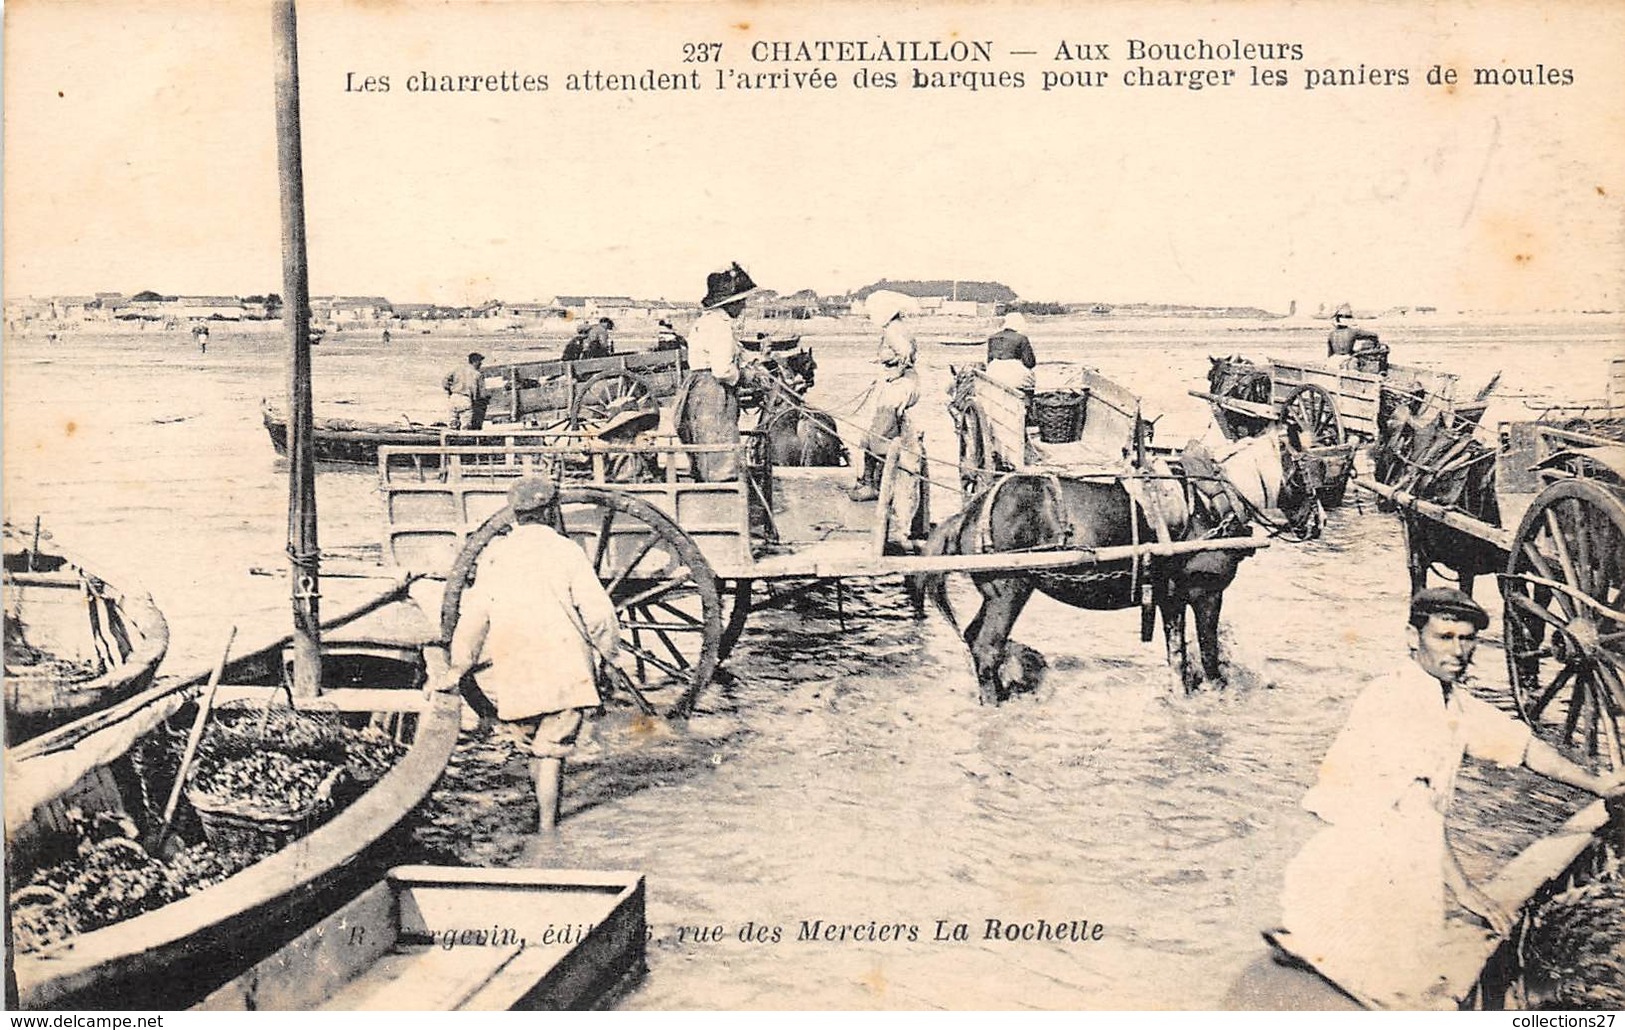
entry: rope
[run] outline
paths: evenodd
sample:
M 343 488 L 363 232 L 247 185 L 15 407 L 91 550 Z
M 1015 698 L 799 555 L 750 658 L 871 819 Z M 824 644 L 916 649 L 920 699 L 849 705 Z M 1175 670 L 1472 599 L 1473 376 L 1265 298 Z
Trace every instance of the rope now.
M 308 552 L 298 551 L 291 543 L 284 549 L 296 573 L 296 586 L 292 593 L 293 597 L 301 599 L 313 599 L 321 597 L 316 579 L 319 568 L 320 551 Z

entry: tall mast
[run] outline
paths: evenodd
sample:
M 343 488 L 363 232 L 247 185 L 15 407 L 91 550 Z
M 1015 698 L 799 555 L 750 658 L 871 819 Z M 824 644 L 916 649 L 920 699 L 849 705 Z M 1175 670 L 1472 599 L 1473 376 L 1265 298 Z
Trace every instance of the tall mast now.
M 276 112 L 281 213 L 284 310 L 283 319 L 289 347 L 289 508 L 287 552 L 291 563 L 293 630 L 293 693 L 302 698 L 321 694 L 319 571 L 311 382 L 310 323 L 299 106 L 296 15 L 293 0 L 274 0 L 273 12 L 276 70 Z

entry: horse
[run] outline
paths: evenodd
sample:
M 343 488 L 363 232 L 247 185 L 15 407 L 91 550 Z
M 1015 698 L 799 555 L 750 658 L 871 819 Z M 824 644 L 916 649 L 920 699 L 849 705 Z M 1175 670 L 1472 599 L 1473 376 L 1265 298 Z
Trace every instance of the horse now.
M 1494 448 L 1474 438 L 1475 422 L 1444 411 L 1423 416 L 1425 393 L 1398 394 L 1392 407 L 1379 418 L 1379 434 L 1373 462 L 1377 480 L 1413 495 L 1461 512 L 1488 525 L 1500 525 L 1500 511 L 1494 485 Z M 1408 572 L 1412 594 L 1426 587 L 1430 570 L 1440 565 L 1453 571 L 1460 589 L 1470 596 L 1477 576 L 1498 574 L 1505 566 L 1505 553 L 1487 541 L 1401 506 L 1398 510 L 1405 536 Z M 1384 402 L 1394 393 L 1384 390 Z
M 1207 376 L 1210 394 L 1249 402 L 1267 404 L 1271 403 L 1272 387 L 1269 369 L 1255 364 L 1249 359 L 1239 356 L 1220 358 L 1209 356 L 1210 368 Z M 1244 414 L 1215 407 L 1213 418 L 1227 438 L 1236 439 L 1258 435 L 1274 424 L 1274 420 Z
M 1223 687 L 1217 632 L 1223 597 L 1247 550 L 1214 550 L 1145 560 L 1138 570 L 1130 560 L 1031 572 L 975 572 L 970 574 L 984 600 L 962 635 L 973 656 L 981 703 L 997 704 L 1011 694 L 1007 662 L 1031 650 L 1011 651 L 1010 631 L 1035 589 L 1071 607 L 1094 610 L 1118 610 L 1143 604 L 1147 595 L 1162 617 L 1168 662 L 1177 668 L 1187 695 L 1206 681 Z M 1134 498 L 1120 477 L 1109 475 L 1081 478 L 1019 472 L 999 478 L 933 531 L 923 550 L 928 556 L 1114 547 L 1159 539 L 1147 515 L 1148 485 Z M 1251 535 L 1250 519 L 1262 519 L 1262 509 L 1279 508 L 1287 521 L 1276 529 L 1306 540 L 1319 536 L 1322 515 L 1311 465 L 1295 458 L 1276 431 L 1242 441 L 1220 462 L 1193 441 L 1180 456 L 1178 472 L 1149 482 L 1162 485 L 1161 498 L 1149 497 L 1173 540 L 1190 541 Z M 949 623 L 959 629 L 940 573 L 920 577 L 914 589 L 930 598 Z M 1187 660 L 1186 608 L 1194 609 L 1201 664 L 1198 670 Z
M 837 435 L 835 419 L 827 413 L 806 405 L 800 396 L 814 384 L 816 363 L 810 350 L 800 350 L 782 359 L 774 358 L 763 363 L 761 378 L 765 384 L 757 430 L 764 434 L 770 464 L 781 467 L 828 467 L 849 465 L 848 450 Z

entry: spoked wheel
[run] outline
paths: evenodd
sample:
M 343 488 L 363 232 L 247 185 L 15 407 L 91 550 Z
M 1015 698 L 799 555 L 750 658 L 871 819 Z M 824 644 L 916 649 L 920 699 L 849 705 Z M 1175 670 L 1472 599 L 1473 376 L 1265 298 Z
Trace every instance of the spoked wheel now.
M 719 641 L 718 661 L 725 661 L 743 633 L 751 607 L 753 581 L 748 579 L 738 579 L 725 582 L 721 591 L 722 609 L 722 630 Z
M 1280 414 L 1281 422 L 1286 431 L 1287 447 L 1300 456 L 1313 450 L 1338 447 L 1345 442 L 1346 436 L 1333 398 L 1329 392 L 1316 384 L 1304 384 L 1293 390 L 1282 404 Z M 1336 506 L 1343 500 L 1349 476 L 1352 471 L 1352 455 L 1322 452 L 1315 456 L 1323 462 L 1323 477 L 1317 493 L 1323 505 Z
M 605 371 L 594 375 L 581 386 L 572 400 L 569 421 L 572 430 L 593 430 L 603 427 L 615 416 L 627 411 L 648 411 L 659 410 L 652 386 L 643 377 L 624 371 Z
M 647 712 L 686 718 L 711 679 L 718 663 L 723 626 L 718 581 L 693 540 L 663 512 L 640 500 L 614 491 L 585 486 L 563 488 L 560 493 L 561 529 L 584 550 L 600 582 L 614 601 L 620 628 L 621 644 L 609 685 L 608 703 L 633 703 Z M 441 618 L 443 640 L 450 640 L 459 616 L 462 594 L 472 580 L 482 553 L 493 540 L 513 530 L 512 510 L 503 507 L 468 537 L 448 578 Z M 546 595 L 539 590 L 536 601 L 544 604 Z
M 1591 763 L 1618 769 L 1625 764 L 1621 738 L 1625 713 L 1625 612 L 1620 593 L 1625 582 L 1625 505 L 1620 494 L 1594 481 L 1574 479 L 1558 481 L 1539 493 L 1520 524 L 1502 583 L 1509 677 L 1518 709 L 1539 736 Z
M 971 402 L 962 411 L 958 422 L 959 466 L 962 497 L 967 500 L 992 484 L 996 472 L 991 427 L 979 403 Z
M 1288 431 L 1288 437 L 1294 448 L 1300 452 L 1314 447 L 1333 446 L 1344 442 L 1345 434 L 1333 397 L 1323 388 L 1314 384 L 1303 384 L 1291 392 L 1283 403 L 1281 411 L 1281 421 Z
M 1237 440 L 1256 436 L 1270 424 L 1267 420 L 1227 408 L 1215 401 L 1212 405 L 1214 421 L 1227 440 Z M 1268 405 L 1271 400 L 1272 385 L 1268 375 L 1261 372 L 1240 375 L 1227 385 L 1222 396 L 1245 402 Z

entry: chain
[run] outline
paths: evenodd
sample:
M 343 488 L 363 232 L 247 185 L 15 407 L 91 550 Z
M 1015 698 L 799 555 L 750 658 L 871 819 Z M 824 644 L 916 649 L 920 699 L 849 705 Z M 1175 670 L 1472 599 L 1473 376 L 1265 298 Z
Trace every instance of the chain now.
M 1084 584 L 1124 578 L 1132 575 L 1132 568 L 1117 570 L 1104 570 L 1076 573 L 1070 573 L 1055 571 L 1046 571 L 1034 574 L 1038 580 L 1056 580 L 1068 583 Z

